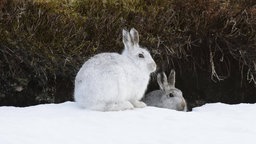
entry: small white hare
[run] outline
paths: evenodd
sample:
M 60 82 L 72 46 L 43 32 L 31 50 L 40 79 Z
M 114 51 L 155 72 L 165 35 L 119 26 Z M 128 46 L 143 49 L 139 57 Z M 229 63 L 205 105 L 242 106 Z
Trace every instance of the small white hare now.
M 175 88 L 175 71 L 173 70 L 171 70 L 170 74 L 167 81 L 167 79 L 166 75 L 164 72 L 157 75 L 157 81 L 159 85 L 160 89 L 161 90 L 156 90 L 149 93 L 143 98 L 143 101 L 149 106 L 153 106 L 157 107 L 164 108 L 172 109 L 180 111 L 187 111 L 187 104 L 182 94 L 181 90 Z
M 132 28 L 129 32 L 125 30 L 122 31 L 124 47 L 122 54 L 114 53 L 101 53 L 94 56 L 85 62 L 77 74 L 75 80 L 74 98 L 78 105 L 86 109 L 101 111 L 115 111 L 131 109 L 136 108 L 141 108 L 146 106 L 146 104 L 140 101 L 144 94 L 148 84 L 150 78 L 150 74 L 156 70 L 156 64 L 147 50 L 139 46 L 139 35 L 136 29 Z

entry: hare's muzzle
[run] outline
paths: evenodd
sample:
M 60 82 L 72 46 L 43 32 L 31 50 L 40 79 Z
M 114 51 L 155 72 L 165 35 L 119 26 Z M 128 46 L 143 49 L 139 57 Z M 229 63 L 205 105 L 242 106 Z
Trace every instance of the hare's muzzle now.
M 152 72 L 156 71 L 156 67 L 157 67 L 155 62 L 148 64 L 148 68 L 150 72 Z

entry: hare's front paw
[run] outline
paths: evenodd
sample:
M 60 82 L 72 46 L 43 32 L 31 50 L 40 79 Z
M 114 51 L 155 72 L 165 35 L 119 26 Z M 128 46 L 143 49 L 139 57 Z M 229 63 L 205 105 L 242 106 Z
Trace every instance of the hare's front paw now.
M 135 107 L 128 101 L 123 101 L 125 102 L 111 103 L 110 103 L 106 106 L 105 111 L 116 111 L 127 110 L 132 109 Z
M 133 109 L 135 107 L 128 101 L 126 101 L 120 104 L 122 109 L 125 110 L 129 109 Z
M 145 103 L 138 100 L 132 100 L 134 101 L 130 101 L 135 108 L 143 108 L 147 106 Z

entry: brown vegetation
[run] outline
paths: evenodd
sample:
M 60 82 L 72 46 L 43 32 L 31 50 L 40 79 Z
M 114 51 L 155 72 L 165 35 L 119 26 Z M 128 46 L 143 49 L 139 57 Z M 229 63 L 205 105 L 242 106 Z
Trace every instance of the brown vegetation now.
M 215 102 L 219 101 L 228 103 L 251 102 L 256 102 L 256 91 L 255 87 L 256 77 L 256 2 L 252 0 L 211 0 L 207 1 L 201 0 L 103 0 L 25 0 L 21 1 L 9 0 L 3 4 L 0 0 L 1 15 L 0 13 L 0 68 L 1 72 L 0 105 L 17 105 L 22 106 L 48 102 L 60 102 L 68 100 L 72 100 L 73 82 L 75 76 L 82 63 L 89 57 L 97 53 L 115 51 L 120 52 L 123 46 L 121 40 L 121 29 L 135 27 L 141 34 L 141 45 L 148 47 L 159 66 L 167 72 L 173 67 L 177 72 L 177 87 L 183 90 L 185 97 L 192 107 L 207 102 Z M 149 86 L 149 90 L 157 88 L 154 79 Z

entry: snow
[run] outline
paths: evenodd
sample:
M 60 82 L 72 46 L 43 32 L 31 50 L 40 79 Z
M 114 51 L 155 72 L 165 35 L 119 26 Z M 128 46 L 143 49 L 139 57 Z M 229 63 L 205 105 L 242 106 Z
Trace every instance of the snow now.
M 59 104 L 50 104 L 40 105 L 22 108 L 14 107 L 0 107 L 0 144 L 206 144 L 242 144 L 240 143 L 252 144 L 256 144 L 256 104 L 247 104 L 229 105 L 220 103 L 208 104 L 198 108 L 194 108 L 192 112 L 180 112 L 172 110 L 153 107 L 115 112 L 100 112 L 81 109 L 73 102 L 66 102 Z

